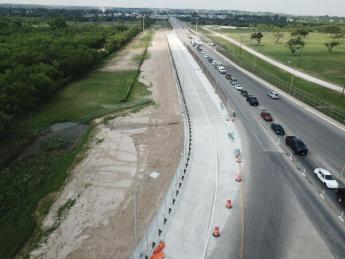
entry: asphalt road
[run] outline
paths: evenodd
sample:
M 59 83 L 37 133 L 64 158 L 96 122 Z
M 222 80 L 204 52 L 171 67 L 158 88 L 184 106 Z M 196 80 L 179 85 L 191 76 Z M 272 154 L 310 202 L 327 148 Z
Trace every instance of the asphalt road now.
M 344 225 L 337 217 L 342 208 L 335 203 L 334 192 L 325 190 L 325 200 L 321 199 L 319 194 L 324 188 L 311 173 L 315 167 L 325 167 L 332 171 L 340 171 L 345 162 L 345 133 L 302 107 L 283 97 L 279 100 L 273 100 L 267 97 L 267 86 L 249 76 L 229 63 L 211 49 L 204 48 L 209 55 L 219 61 L 237 78 L 244 88 L 259 99 L 260 107 L 251 107 L 233 86 L 199 54 L 193 47 L 194 54 L 199 55 L 202 63 L 225 95 L 230 105 L 237 113 L 239 118 L 238 127 L 242 128 L 242 137 L 246 142 L 244 153 L 247 157 L 245 172 L 245 224 L 243 258 L 294 258 L 302 256 L 306 258 L 331 258 L 330 251 L 335 258 L 344 258 L 345 252 L 345 236 Z M 259 115 L 261 108 L 269 109 L 275 120 L 282 123 L 289 135 L 299 136 L 308 145 L 310 152 L 306 158 L 296 158 L 292 162 L 288 160 L 288 153 L 283 140 L 278 146 L 276 137 L 271 131 L 267 122 L 262 121 Z M 180 26 L 175 24 L 175 29 L 182 40 L 187 42 L 186 33 Z M 306 169 L 306 178 L 295 168 Z M 212 258 L 217 258 L 216 252 Z

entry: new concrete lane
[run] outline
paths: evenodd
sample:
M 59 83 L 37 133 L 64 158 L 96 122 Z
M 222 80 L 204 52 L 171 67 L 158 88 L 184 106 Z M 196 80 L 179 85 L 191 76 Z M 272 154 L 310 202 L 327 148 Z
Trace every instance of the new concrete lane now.
M 190 162 L 190 168 L 181 194 L 173 211 L 172 218 L 168 221 L 164 236 L 167 258 L 194 258 L 198 259 L 207 257 L 215 249 L 218 240 L 222 240 L 224 236 L 230 236 L 224 226 L 229 222 L 239 227 L 239 205 L 235 205 L 231 211 L 225 208 L 226 199 L 232 199 L 234 204 L 238 204 L 240 184 L 235 181 L 235 176 L 237 172 L 237 167 L 234 157 L 234 148 L 241 148 L 241 144 L 238 138 L 238 134 L 232 123 L 226 120 L 228 115 L 212 87 L 194 60 L 173 32 L 168 37 L 173 56 L 182 85 L 187 104 L 189 108 L 192 125 L 192 154 Z M 233 240 L 226 240 L 235 244 L 224 249 L 228 254 L 233 253 L 238 255 L 238 244 L 239 240 L 237 236 L 233 236 Z M 216 240 L 212 235 L 213 229 L 216 225 L 220 227 L 221 237 Z M 237 140 L 232 141 L 227 137 L 231 131 Z

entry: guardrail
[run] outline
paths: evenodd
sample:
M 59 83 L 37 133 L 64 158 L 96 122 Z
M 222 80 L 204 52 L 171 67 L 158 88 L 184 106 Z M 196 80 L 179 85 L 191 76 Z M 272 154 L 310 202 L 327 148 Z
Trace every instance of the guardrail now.
M 232 55 L 221 46 L 216 46 L 216 50 L 231 60 L 238 65 L 254 74 L 260 78 L 268 82 L 293 96 L 298 99 L 328 116 L 334 119 L 343 124 L 345 124 L 345 113 L 337 108 L 321 100 L 316 98 L 307 92 L 297 87 L 292 83 L 291 85 L 279 79 L 267 72 L 262 71 L 256 66 L 254 66 L 237 57 Z
M 143 258 L 148 259 L 152 254 L 153 249 L 159 242 L 165 234 L 164 230 L 170 218 L 177 201 L 187 175 L 192 149 L 192 132 L 191 121 L 187 104 L 186 99 L 184 95 L 182 82 L 181 82 L 171 49 L 168 41 L 169 49 L 175 73 L 176 76 L 179 94 L 182 99 L 182 108 L 185 120 L 184 127 L 185 134 L 184 141 L 183 155 L 182 156 L 173 179 L 163 200 L 156 214 L 152 220 L 146 232 L 135 249 L 132 254 L 132 259 L 139 259 Z

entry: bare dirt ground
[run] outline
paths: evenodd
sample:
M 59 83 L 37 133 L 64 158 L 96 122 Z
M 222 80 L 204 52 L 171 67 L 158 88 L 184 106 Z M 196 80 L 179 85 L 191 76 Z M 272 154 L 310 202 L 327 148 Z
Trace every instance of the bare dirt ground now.
M 144 62 L 140 80 L 151 87 L 152 97 L 156 104 L 131 115 L 116 118 L 105 123 L 99 123 L 90 148 L 85 157 L 74 170 L 60 197 L 55 203 L 44 221 L 44 227 L 48 228 L 56 222 L 60 211 L 60 218 L 61 222 L 58 228 L 50 234 L 45 243 L 31 253 L 31 258 L 128 258 L 135 245 L 134 234 L 134 218 L 133 177 L 137 174 L 137 200 L 138 232 L 140 238 L 149 224 L 169 185 L 178 164 L 183 144 L 183 124 L 180 105 L 170 60 L 170 56 L 166 39 L 166 31 L 160 30 L 156 32 L 149 50 L 150 58 Z M 63 214 L 61 210 L 68 201 L 75 201 L 74 205 Z M 158 179 L 150 177 L 151 172 L 159 172 Z
M 136 70 L 138 66 L 138 62 L 136 58 L 137 56 L 142 54 L 145 48 L 146 47 L 141 45 L 143 44 L 140 44 L 140 40 L 148 33 L 147 31 L 141 33 L 135 37 L 133 41 L 132 41 L 128 44 L 122 49 L 118 52 L 116 53 L 114 57 L 110 59 L 104 67 L 99 70 L 109 72 L 115 71 Z

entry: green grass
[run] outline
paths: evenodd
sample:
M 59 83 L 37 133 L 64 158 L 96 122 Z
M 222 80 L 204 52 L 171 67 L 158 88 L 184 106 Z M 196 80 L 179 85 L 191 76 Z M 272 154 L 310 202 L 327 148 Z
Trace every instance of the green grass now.
M 70 84 L 60 91 L 50 100 L 49 100 L 36 111 L 17 123 L 15 127 L 20 129 L 43 128 L 58 122 L 73 121 L 83 121 L 84 118 L 89 118 L 92 114 L 96 114 L 100 111 L 113 108 L 118 105 L 120 101 L 126 94 L 127 87 L 132 83 L 136 72 L 134 71 L 112 72 L 106 72 L 96 71 L 81 79 Z
M 64 182 L 68 174 L 68 169 L 77 154 L 86 140 L 88 134 L 84 134 L 81 139 L 76 140 L 75 136 L 71 136 L 67 138 L 52 138 L 43 144 L 43 150 L 40 154 L 26 158 L 18 159 L 10 165 L 1 169 L 0 174 L 1 179 L 0 184 L 1 191 L 0 198 L 1 209 L 0 214 L 0 227 L 1 231 L 0 240 L 0 250 L 1 258 L 11 258 L 30 236 L 36 227 L 36 217 L 34 216 L 37 205 L 42 198 L 46 197 L 49 193 L 57 191 Z M 45 202 L 37 213 L 47 213 L 52 201 Z
M 263 32 L 264 36 L 260 45 L 258 47 L 255 43 L 256 41 L 250 39 L 250 32 L 238 32 L 235 30 L 225 33 L 239 41 L 240 41 L 242 36 L 243 45 L 244 44 L 284 64 L 295 67 L 310 74 L 323 79 L 343 85 L 345 82 L 345 44 L 341 44 L 335 47 L 330 54 L 324 44 L 324 43 L 330 40 L 329 34 L 315 33 L 310 33 L 304 40 L 306 44 L 301 53 L 294 56 L 288 48 L 286 42 L 291 38 L 290 33 L 286 32 L 284 34 L 284 38 L 280 40 L 277 45 L 274 42 L 273 32 Z
M 87 132 L 78 137 L 72 134 L 63 134 L 57 137 L 51 136 L 41 144 L 39 152 L 33 154 L 28 157 L 24 157 L 19 154 L 8 163 L 0 169 L 0 258 L 11 258 L 20 251 L 20 255 L 27 257 L 28 252 L 52 232 L 56 225 L 44 232 L 39 228 L 41 221 L 48 212 L 56 197 L 61 187 L 65 182 L 71 167 L 87 148 L 86 142 L 89 138 L 92 126 L 88 126 Z M 56 95 L 28 116 L 15 122 L 13 129 L 19 129 L 29 133 L 33 129 L 42 129 L 58 122 L 74 122 L 89 123 L 92 119 L 109 114 L 117 114 L 121 112 L 137 110 L 153 102 L 145 98 L 150 92 L 145 85 L 137 81 L 137 70 L 116 72 L 106 72 L 100 71 L 98 66 L 94 71 L 89 73 L 82 78 L 71 83 L 56 93 Z M 57 219 L 62 218 L 74 204 L 75 200 L 70 200 L 58 210 Z M 151 39 L 152 33 L 148 33 L 144 37 L 145 41 L 144 49 Z M 127 95 L 129 87 L 134 84 L 126 103 L 122 101 Z
M 291 81 L 291 74 L 288 73 L 266 62 L 256 58 L 251 54 L 243 50 L 243 48 L 240 52 L 240 48 L 220 37 L 215 36 L 211 36 L 207 33 L 207 37 L 212 39 L 215 43 L 224 48 L 226 54 L 230 57 L 235 57 L 235 59 L 240 61 L 246 64 L 246 66 L 251 67 L 254 65 L 254 59 L 255 61 L 255 67 L 258 71 L 262 71 L 267 74 L 272 78 L 271 82 L 275 80 L 282 82 L 286 85 L 289 85 Z M 316 101 L 320 100 L 325 103 L 330 107 L 336 108 L 345 113 L 345 104 L 344 97 L 341 97 L 339 93 L 335 91 L 322 87 L 299 78 L 294 79 L 293 87 L 291 92 L 291 94 L 296 86 L 297 91 L 300 89 L 308 94 L 308 95 L 314 99 L 311 101 Z

